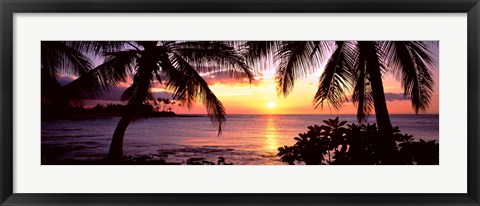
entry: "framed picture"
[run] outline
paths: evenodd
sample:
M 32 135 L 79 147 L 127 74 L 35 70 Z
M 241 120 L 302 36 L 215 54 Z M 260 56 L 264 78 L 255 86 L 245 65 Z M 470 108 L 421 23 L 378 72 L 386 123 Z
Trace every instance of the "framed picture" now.
M 1 205 L 153 205 L 197 205 L 226 204 L 249 205 L 292 205 L 417 204 L 479 205 L 478 96 L 479 1 L 335 1 L 228 1 L 93 1 L 20 1 L 1 1 L 2 17 L 1 56 L 2 67 L 1 112 Z

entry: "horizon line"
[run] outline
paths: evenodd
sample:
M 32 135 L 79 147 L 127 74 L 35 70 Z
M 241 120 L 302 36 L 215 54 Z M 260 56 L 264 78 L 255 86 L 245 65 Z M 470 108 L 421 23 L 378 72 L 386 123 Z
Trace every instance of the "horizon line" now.
M 227 116 L 230 115 L 358 115 L 356 114 L 314 114 L 296 113 L 287 114 L 283 113 L 276 114 L 264 113 L 235 113 L 231 114 L 226 114 Z M 421 114 L 409 113 L 396 113 L 388 115 L 439 115 L 439 113 L 425 113 Z M 176 113 L 174 114 L 181 115 L 209 115 L 206 113 Z M 371 114 L 368 116 L 375 116 L 375 114 Z

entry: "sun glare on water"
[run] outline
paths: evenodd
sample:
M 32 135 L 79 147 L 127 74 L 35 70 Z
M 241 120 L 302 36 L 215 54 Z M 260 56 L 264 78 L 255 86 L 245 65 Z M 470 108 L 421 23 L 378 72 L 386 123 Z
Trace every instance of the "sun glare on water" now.
M 277 106 L 277 104 L 273 102 L 270 102 L 266 104 L 266 108 L 267 107 L 270 109 L 272 109 Z

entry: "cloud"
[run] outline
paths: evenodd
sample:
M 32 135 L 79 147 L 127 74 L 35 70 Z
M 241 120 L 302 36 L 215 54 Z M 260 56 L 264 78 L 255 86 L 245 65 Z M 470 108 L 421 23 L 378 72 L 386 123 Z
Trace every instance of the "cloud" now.
M 99 100 L 115 101 L 119 101 L 120 99 L 121 94 L 123 93 L 126 88 L 122 87 L 112 87 L 107 93 L 100 96 L 94 99 Z
M 404 95 L 403 93 L 385 93 L 385 97 L 386 101 L 394 101 L 398 100 L 400 101 L 404 100 L 408 100 L 407 99 Z
M 73 81 L 74 79 L 75 81 L 75 77 L 67 76 L 61 76 L 57 78 L 57 82 L 62 86 L 64 86 Z
M 261 80 L 260 76 L 254 76 L 254 81 L 250 84 L 248 80 L 249 79 L 241 79 L 233 77 L 231 73 L 227 71 L 218 71 L 216 72 L 207 74 L 203 74 L 201 75 L 209 85 L 214 85 L 219 84 L 227 86 L 241 86 L 256 85 L 260 84 Z
M 96 98 L 93 100 L 115 101 L 120 101 L 120 98 L 123 93 L 127 87 L 112 87 L 107 93 Z M 164 91 L 159 91 L 157 92 L 152 92 L 153 95 L 155 99 L 160 98 L 172 98 L 171 95 L 171 93 Z
M 387 93 L 389 92 L 385 93 L 385 99 L 387 102 L 394 101 L 401 101 L 408 100 L 408 98 L 404 97 L 404 94 L 402 93 Z M 352 100 L 352 96 L 349 96 L 348 98 L 348 102 L 351 102 Z
M 232 86 L 246 86 L 250 85 L 247 79 L 243 80 L 234 78 L 228 71 L 218 71 L 214 72 L 200 73 L 200 74 L 205 80 L 209 86 L 215 85 Z M 120 98 L 123 93 L 132 83 L 132 79 L 129 77 L 126 82 L 122 82 L 116 86 L 111 87 L 108 92 L 95 98 L 90 100 L 109 101 L 120 101 Z M 172 98 L 172 93 L 164 90 L 166 86 L 155 81 L 151 89 L 153 95 L 155 99 L 160 98 Z M 76 77 L 65 75 L 57 78 L 57 81 L 63 86 L 73 81 Z M 260 84 L 262 80 L 254 80 L 250 86 L 255 86 Z

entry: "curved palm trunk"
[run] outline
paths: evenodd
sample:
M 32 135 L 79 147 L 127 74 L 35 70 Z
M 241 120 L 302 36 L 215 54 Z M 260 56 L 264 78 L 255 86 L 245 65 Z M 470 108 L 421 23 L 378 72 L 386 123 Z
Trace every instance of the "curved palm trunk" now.
M 157 63 L 155 59 L 155 50 L 151 49 L 154 48 L 157 43 L 155 40 L 150 42 L 140 42 L 144 48 L 142 55 L 137 61 L 137 71 L 133 79 L 132 85 L 129 87 L 134 89 L 134 93 L 127 95 L 129 100 L 127 110 L 118 123 L 113 135 L 112 140 L 110 147 L 108 156 L 110 160 L 114 162 L 120 162 L 123 158 L 123 141 L 126 129 L 131 122 L 134 118 L 139 116 L 138 111 L 141 106 L 146 99 L 147 98 L 150 86 L 150 82 L 152 78 L 152 71 L 157 67 Z
M 110 160 L 115 162 L 120 161 L 123 159 L 123 141 L 125 132 L 128 126 L 133 119 L 133 116 L 130 114 L 124 114 L 117 125 L 115 130 L 113 136 L 109 151 L 108 156 Z
M 379 151 L 381 152 L 380 157 L 382 160 L 382 164 L 396 164 L 396 144 L 393 138 L 393 134 L 392 125 L 390 120 L 386 102 L 381 73 L 381 68 L 377 53 L 377 49 L 375 43 L 371 41 L 362 41 L 364 42 L 359 42 L 359 46 L 367 53 L 366 64 L 367 70 L 369 74 L 369 78 L 371 85 L 372 94 L 373 98 L 376 120 L 380 133 L 383 137 L 378 140 L 380 146 Z

